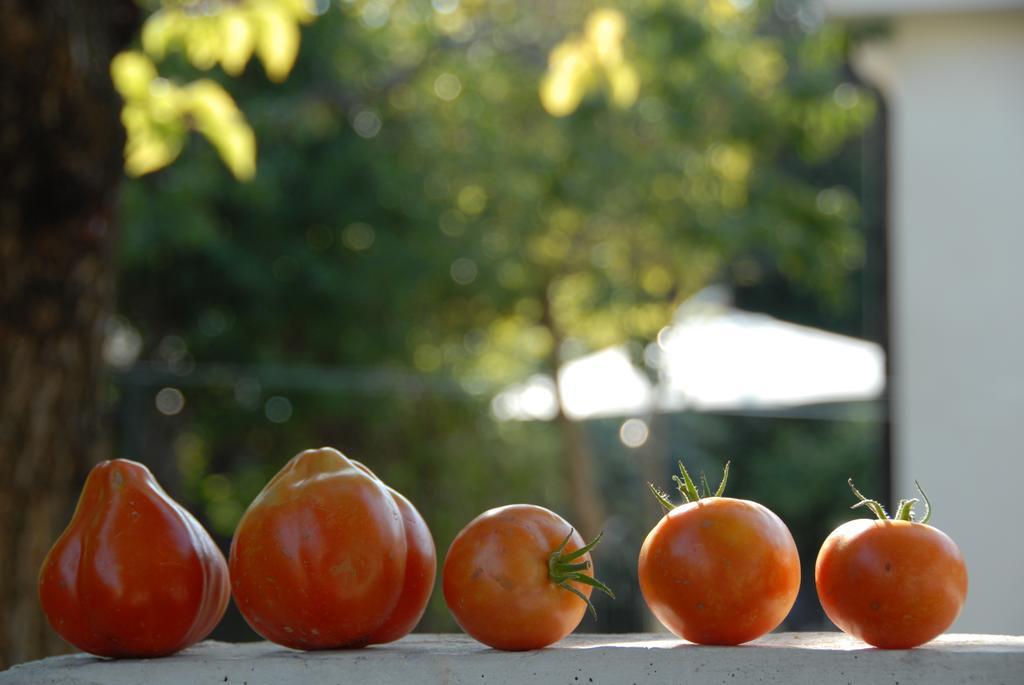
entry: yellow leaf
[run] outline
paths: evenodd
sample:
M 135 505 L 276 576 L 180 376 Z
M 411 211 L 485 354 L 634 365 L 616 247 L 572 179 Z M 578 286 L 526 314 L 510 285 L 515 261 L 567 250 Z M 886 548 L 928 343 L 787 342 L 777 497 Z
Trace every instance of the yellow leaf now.
M 255 47 L 255 32 L 248 13 L 236 10 L 227 10 L 220 16 L 223 43 L 221 49 L 220 62 L 225 72 L 232 76 L 237 76 L 241 74 L 252 55 Z
M 201 79 L 188 84 L 184 89 L 187 96 L 187 108 L 199 124 L 209 123 L 241 115 L 232 97 L 221 85 L 209 79 Z
M 141 136 L 128 140 L 125 151 L 125 170 L 128 175 L 136 177 L 158 170 L 168 165 L 175 160 L 180 152 L 180 144 L 176 146 L 169 143 L 166 139 L 156 136 Z
M 122 120 L 126 127 L 127 137 L 125 148 L 125 171 L 132 176 L 138 176 L 155 171 L 168 165 L 178 156 L 184 141 L 184 130 L 179 127 L 159 127 L 155 125 L 144 105 L 127 104 L 122 111 Z
M 635 69 L 625 61 L 622 45 L 626 32 L 626 21 L 621 12 L 607 7 L 592 11 L 587 17 L 583 36 L 566 39 L 550 52 L 548 69 L 540 84 L 540 96 L 542 104 L 549 113 L 557 117 L 567 116 L 576 109 L 588 91 L 597 86 L 602 75 L 606 78 L 612 103 L 620 107 L 629 107 L 636 101 L 639 90 L 639 77 Z
M 141 34 L 141 41 L 144 51 L 159 61 L 164 58 L 171 43 L 181 37 L 184 22 L 187 22 L 187 18 L 179 9 L 165 8 L 153 13 L 144 23 Z
M 157 74 L 155 67 L 150 59 L 139 51 L 125 51 L 116 55 L 111 63 L 111 76 L 115 87 L 120 94 L 127 100 L 142 98 L 146 96 L 151 82 L 156 78 Z
M 624 16 L 617 10 L 606 8 L 602 8 L 591 12 L 586 21 L 586 35 L 598 58 L 603 63 L 609 64 L 619 62 L 622 58 L 622 49 L 621 44 L 626 32 L 626 22 Z
M 556 47 L 549 56 L 549 68 L 541 83 L 540 96 L 543 107 L 553 116 L 562 117 L 569 115 L 579 106 L 588 87 L 592 70 L 590 52 L 585 45 L 576 40 L 569 40 Z
M 221 127 L 204 133 L 217 150 L 221 158 L 238 180 L 246 181 L 252 179 L 256 170 L 256 143 L 253 131 L 244 121 L 225 122 Z
M 608 69 L 608 76 L 611 89 L 611 99 L 614 104 L 626 109 L 636 102 L 639 91 L 639 78 L 634 68 L 626 64 L 619 64 L 614 67 Z
M 148 91 L 149 97 L 145 100 L 149 115 L 156 124 L 169 124 L 181 121 L 183 112 L 188 104 L 181 88 L 166 79 L 158 77 L 151 82 Z
M 121 116 L 121 120 L 130 137 L 133 132 L 144 128 L 150 126 L 150 118 L 144 106 L 137 104 L 128 103 L 122 109 Z
M 568 40 L 555 47 L 549 58 L 549 70 L 553 72 L 564 72 L 578 77 L 590 71 L 592 61 L 590 51 L 586 45 L 576 40 Z
M 219 60 L 225 44 L 217 19 L 203 17 L 189 22 L 186 33 L 183 37 L 187 57 L 193 66 L 202 70 L 207 70 L 213 67 Z
M 188 111 L 192 116 L 196 130 L 206 137 L 217 150 L 221 158 L 235 176 L 241 180 L 251 179 L 255 173 L 255 161 L 256 149 L 254 133 L 230 95 L 217 83 L 206 78 L 190 84 L 186 89 L 189 101 Z
M 284 81 L 291 69 L 299 51 L 300 32 L 295 19 L 277 6 L 264 6 L 255 14 L 259 27 L 256 46 L 256 52 L 262 62 L 269 79 L 276 82 Z

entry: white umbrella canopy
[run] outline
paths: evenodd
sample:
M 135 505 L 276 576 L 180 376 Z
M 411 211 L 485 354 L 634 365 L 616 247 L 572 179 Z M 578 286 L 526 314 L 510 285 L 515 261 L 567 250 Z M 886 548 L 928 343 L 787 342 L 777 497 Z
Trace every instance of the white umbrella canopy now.
M 774 409 L 826 402 L 869 400 L 880 398 L 885 390 L 885 355 L 881 347 L 875 343 L 779 320 L 770 316 L 742 311 L 722 305 L 709 304 L 693 308 L 659 336 L 659 346 L 662 350 L 662 375 L 659 408 L 709 410 Z
M 663 329 L 644 357 L 656 366 L 659 380 L 656 385 L 632 363 L 624 346 L 612 347 L 566 363 L 559 369 L 562 405 L 567 415 L 576 419 L 636 415 L 651 411 L 696 410 L 718 411 L 779 409 L 815 403 L 879 399 L 885 391 L 885 354 L 878 344 L 783 321 L 767 315 L 741 311 L 726 304 L 720 290 L 708 289 L 681 306 L 672 325 Z M 556 388 L 550 377 L 539 375 L 502 391 L 493 400 L 492 409 L 497 419 L 548 420 L 557 415 Z

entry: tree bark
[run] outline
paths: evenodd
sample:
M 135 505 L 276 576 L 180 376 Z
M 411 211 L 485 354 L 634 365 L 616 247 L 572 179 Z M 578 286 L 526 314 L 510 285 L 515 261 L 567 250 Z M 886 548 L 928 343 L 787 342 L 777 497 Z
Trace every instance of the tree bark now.
M 68 649 L 50 629 L 38 605 L 36 583 L 43 557 L 68 520 L 80 483 L 101 452 L 100 394 L 102 329 L 112 305 L 111 218 L 115 190 L 120 178 L 123 131 L 119 121 L 119 103 L 108 78 L 110 59 L 136 30 L 138 11 L 131 1 L 74 1 L 0 0 L 0 323 L 0 668 Z
M 553 378 L 558 406 L 557 422 L 562 436 L 565 474 L 574 518 L 573 524 L 588 541 L 603 530 L 607 514 L 604 497 L 598 483 L 595 462 L 583 425 L 566 414 L 562 401 L 562 390 L 558 372 L 561 365 L 560 351 L 565 338 L 552 312 L 547 288 L 542 298 L 542 323 L 548 330 L 553 342 L 551 354 L 548 361 L 549 372 Z

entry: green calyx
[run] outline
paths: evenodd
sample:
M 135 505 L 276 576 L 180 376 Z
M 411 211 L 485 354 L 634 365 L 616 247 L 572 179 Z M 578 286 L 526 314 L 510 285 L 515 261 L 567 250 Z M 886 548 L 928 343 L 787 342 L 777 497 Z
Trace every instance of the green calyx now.
M 568 535 L 551 555 L 548 562 L 549 578 L 558 586 L 573 593 L 585 602 L 592 616 L 596 619 L 596 610 L 588 597 L 570 583 L 575 582 L 591 586 L 603 592 L 614 599 L 615 595 L 609 587 L 584 571 L 591 568 L 591 561 L 577 561 L 593 549 L 601 540 L 603 532 L 599 534 L 590 542 L 584 546 L 570 552 L 564 551 L 575 530 L 570 530 Z
M 712 493 L 706 477 L 702 472 L 701 476 L 702 492 L 697 487 L 681 460 L 677 463 L 681 474 L 672 476 L 673 481 L 677 484 L 677 488 L 686 503 L 696 502 L 705 497 L 720 497 L 724 492 L 728 478 L 731 461 L 727 461 L 724 467 L 722 479 L 717 489 Z M 671 511 L 676 507 L 667 494 L 658 489 L 653 483 L 649 483 L 649 488 L 661 506 L 667 511 Z
M 930 501 L 919 484 L 915 479 L 915 485 L 925 504 L 925 515 L 920 521 L 916 521 L 913 510 L 915 504 L 919 503 L 919 498 L 901 499 L 898 504 L 895 515 L 890 518 L 882 505 L 876 500 L 866 498 L 854 485 L 851 477 L 848 482 L 853 494 L 860 500 L 850 508 L 854 509 L 863 506 L 871 510 L 881 520 L 890 520 L 914 522 L 926 524 L 930 521 L 932 511 Z

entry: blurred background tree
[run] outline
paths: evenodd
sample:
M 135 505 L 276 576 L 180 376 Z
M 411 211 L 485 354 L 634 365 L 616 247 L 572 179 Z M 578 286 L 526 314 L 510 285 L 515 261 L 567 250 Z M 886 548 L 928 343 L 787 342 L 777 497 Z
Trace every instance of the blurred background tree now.
M 132 37 L 137 25 L 137 10 L 131 2 L 40 3 L 16 0 L 0 4 L 0 160 L 4 172 L 0 187 L 0 461 L 0 667 L 60 650 L 60 641 L 48 628 L 36 601 L 36 579 L 43 556 L 68 519 L 77 488 L 89 467 L 105 452 L 99 432 L 102 324 L 111 315 L 114 274 L 111 245 L 113 203 L 122 174 L 120 150 L 124 136 L 118 121 L 118 104 L 107 75 L 111 56 Z
M 495 391 L 542 371 L 550 375 L 565 361 L 609 345 L 630 342 L 638 358 L 683 301 L 714 280 L 756 291 L 760 278 L 802 296 L 802 321 L 863 335 L 861 278 L 866 249 L 859 207 L 861 149 L 849 143 L 874 118 L 874 98 L 842 75 L 848 36 L 772 5 L 736 2 L 544 3 L 358 0 L 321 6 L 288 82 L 269 90 L 260 71 L 250 69 L 229 84 L 256 133 L 261 155 L 252 181 L 240 185 L 222 170 L 211 147 L 190 147 L 171 168 L 124 185 L 119 334 L 126 352 L 113 391 L 122 429 L 121 454 L 143 456 L 196 505 L 226 543 L 244 507 L 285 459 L 304 447 L 328 443 L 370 464 L 424 510 L 442 551 L 463 523 L 485 508 L 524 498 L 557 508 L 589 535 L 622 518 L 604 553 L 628 585 L 631 550 L 651 520 L 637 458 L 609 452 L 607 429 L 558 414 L 554 423 L 496 421 L 487 406 Z M 763 442 L 710 434 L 702 445 L 741 459 L 753 449 L 782 474 L 807 467 L 808 453 L 828 451 L 839 473 L 874 473 L 882 447 L 877 424 L 746 420 L 775 430 Z M 807 486 L 797 478 L 759 490 L 753 468 L 737 470 L 736 489 L 793 501 Z M 604 606 L 601 628 L 642 629 L 642 610 Z M 438 596 L 423 627 L 453 629 Z M 617 500 L 630 460 L 638 507 Z M 669 463 L 646 464 L 647 473 L 667 479 Z M 183 79 L 195 68 L 184 58 L 174 63 Z M 828 492 L 844 496 L 841 477 Z M 781 445 L 801 445 L 792 456 Z
M 208 68 L 218 61 L 228 73 L 238 73 L 255 52 L 274 81 L 285 78 L 298 51 L 298 24 L 314 16 L 303 0 L 139 3 L 153 12 L 143 27 L 144 52 L 117 52 L 131 43 L 139 28 L 141 9 L 131 2 L 36 3 L 13 0 L 0 6 L 0 147 L 6 179 L 0 187 L 0 351 L 0 590 L 0 667 L 67 649 L 48 627 L 36 600 L 36 578 L 44 555 L 68 519 L 78 489 L 91 465 L 111 452 L 103 427 L 101 351 L 114 307 L 116 211 L 114 205 L 124 170 L 133 175 L 158 169 L 175 159 L 190 129 L 206 136 L 238 179 L 252 176 L 255 152 L 252 133 L 230 96 L 215 81 L 204 79 L 182 86 L 158 75 L 149 55 L 160 58 L 171 45 L 183 48 L 195 66 Z M 121 109 L 111 83 L 111 76 L 125 103 Z
M 112 73 L 125 101 L 127 180 L 120 186 L 117 315 L 105 320 L 104 357 L 115 372 L 103 388 L 118 439 L 113 454 L 145 461 L 165 485 L 203 518 L 225 546 L 241 513 L 269 476 L 297 450 L 330 444 L 365 462 L 415 502 L 430 523 L 441 554 L 460 526 L 485 508 L 521 499 L 561 511 L 585 532 L 609 531 L 596 562 L 610 569 L 620 602 L 598 600 L 599 630 L 643 630 L 646 619 L 631 579 L 641 538 L 654 521 L 643 480 L 667 477 L 675 455 L 716 474 L 725 453 L 734 458 L 734 489 L 778 508 L 806 548 L 827 526 L 848 474 L 876 483 L 883 443 L 878 422 L 683 416 L 664 417 L 647 451 L 627 449 L 617 440 L 619 421 L 574 422 L 561 409 L 553 422 L 500 421 L 488 409 L 494 392 L 541 371 L 557 379 L 558 366 L 591 350 L 628 342 L 637 359 L 682 302 L 711 282 L 729 283 L 765 311 L 784 305 L 790 318 L 862 336 L 878 333 L 864 317 L 863 153 L 855 140 L 875 116 L 874 98 L 846 78 L 843 66 L 849 38 L 795 0 L 651 0 L 603 3 L 565 2 L 353 0 L 288 3 L 170 3 L 155 7 L 134 50 L 115 59 Z M 454 628 L 437 595 L 422 628 Z M 228 640 L 252 636 L 234 613 L 216 635 Z M 807 601 L 791 626 L 814 625 L 819 616 Z M 821 499 L 804 498 L 812 483 Z

